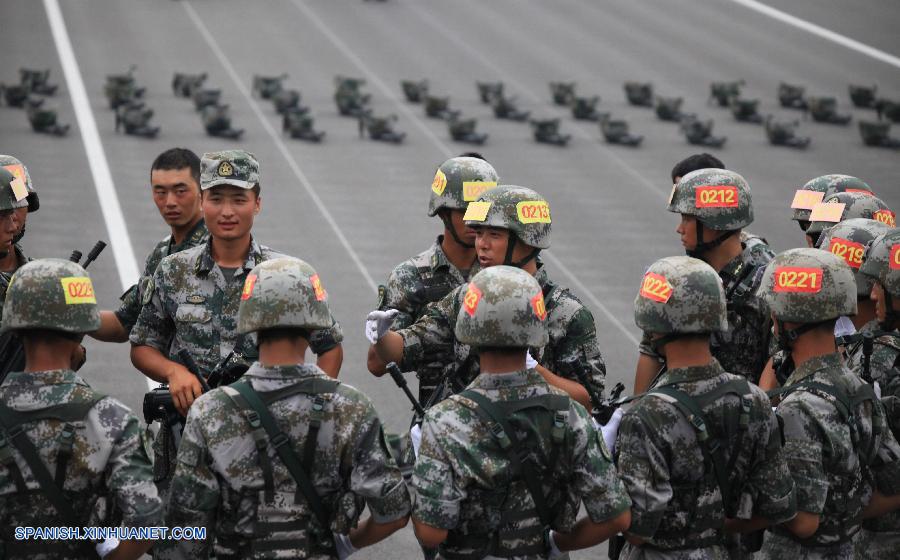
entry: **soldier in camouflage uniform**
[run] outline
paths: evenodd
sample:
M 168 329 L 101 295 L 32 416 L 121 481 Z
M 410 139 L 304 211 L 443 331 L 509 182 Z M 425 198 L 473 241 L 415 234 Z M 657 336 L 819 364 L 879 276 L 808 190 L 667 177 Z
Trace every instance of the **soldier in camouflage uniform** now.
M 878 384 L 890 427 L 895 438 L 900 438 L 900 256 L 900 229 L 893 229 L 877 237 L 867 249 L 864 261 L 859 271 L 861 275 L 866 277 L 872 289 L 871 296 L 875 303 L 879 333 L 873 333 L 871 349 L 858 352 L 849 359 L 848 366 L 865 381 Z M 861 560 L 887 560 L 895 557 L 900 549 L 900 511 L 895 510 L 863 522 L 862 530 L 857 538 L 856 553 Z
M 466 281 L 473 270 L 477 272 L 473 230 L 464 225 L 462 220 L 466 206 L 483 192 L 497 185 L 498 177 L 496 171 L 486 160 L 470 157 L 457 157 L 446 160 L 438 169 L 432 182 L 428 216 L 439 216 L 444 225 L 444 231 L 429 249 L 397 265 L 391 273 L 386 286 L 379 286 L 379 299 L 377 307 L 378 311 L 398 310 L 393 319 L 392 330 L 407 328 L 421 317 L 429 304 L 439 301 L 452 290 Z M 442 370 L 451 355 L 439 354 L 424 356 L 416 370 L 419 383 L 419 400 L 426 403 L 440 380 Z M 384 371 L 370 348 L 370 372 L 382 376 Z
M 16 330 L 23 341 L 27 357 L 24 371 L 12 372 L 0 390 L 0 557 L 14 559 L 80 559 L 107 555 L 113 548 L 117 558 L 139 558 L 152 544 L 146 541 L 107 541 L 96 546 L 87 540 L 15 540 L 12 530 L 17 527 L 108 526 L 144 527 L 161 525 L 162 505 L 152 480 L 151 466 L 141 441 L 139 420 L 121 402 L 96 392 L 69 367 L 73 354 L 77 352 L 83 334 L 99 327 L 99 315 L 90 278 L 81 266 L 66 260 L 44 259 L 24 264 L 16 273 L 7 293 L 2 331 Z
M 767 395 L 744 377 L 726 372 L 714 356 L 711 346 L 711 334 L 727 330 L 726 296 L 719 276 L 711 266 L 689 256 L 661 258 L 647 270 L 634 304 L 635 323 L 648 335 L 656 351 L 665 357 L 667 368 L 653 389 L 641 396 L 622 418 L 615 447 L 618 467 L 634 502 L 627 545 L 620 558 L 630 559 L 720 559 L 741 557 L 726 534 L 757 530 L 768 524 L 789 520 L 796 514 L 793 486 L 787 471 L 778 424 Z
M 753 383 L 757 383 L 769 357 L 769 345 L 771 333 L 771 321 L 764 301 L 755 295 L 758 272 L 766 263 L 768 248 L 758 248 L 747 254 L 740 238 L 741 230 L 754 221 L 750 188 L 745 179 L 732 171 L 710 168 L 690 172 L 673 186 L 668 205 L 668 211 L 681 214 L 681 222 L 677 230 L 688 255 L 705 261 L 717 271 L 723 283 L 728 304 L 728 329 L 712 334 L 711 341 L 713 354 L 726 371 L 746 378 Z M 640 354 L 635 382 L 635 393 L 646 390 L 651 384 L 653 377 L 660 369 L 661 360 L 654 350 L 646 333 L 640 345 Z
M 202 206 L 210 237 L 204 244 L 165 257 L 159 264 L 143 298 L 146 302 L 130 335 L 132 363 L 151 379 L 168 384 L 176 407 L 184 416 L 195 398 L 201 394 L 201 384 L 176 357 L 180 349 L 187 350 L 204 378 L 252 363 L 257 357 L 256 340 L 254 334 L 239 334 L 236 330 L 238 306 L 247 273 L 259 263 L 282 255 L 257 243 L 251 234 L 253 221 L 260 208 L 258 163 L 253 155 L 240 150 L 205 153 L 201 163 Z M 334 321 L 331 328 L 318 330 L 311 334 L 311 349 L 319 355 L 319 360 L 340 360 L 342 333 Z M 157 480 L 165 487 L 174 467 L 174 445 L 164 428 L 157 439 Z
M 407 524 L 411 497 L 385 441 L 382 425 L 371 402 L 361 391 L 332 379 L 315 365 L 303 363 L 311 332 L 326 330 L 333 324 L 324 287 L 312 267 L 297 258 L 281 257 L 260 264 L 247 274 L 237 318 L 237 331 L 245 336 L 255 332 L 259 340 L 259 359 L 237 383 L 210 391 L 196 400 L 188 415 L 167 511 L 168 525 L 196 525 L 209 527 L 207 542 L 183 541 L 177 544 L 185 558 L 205 558 L 212 547 L 218 559 L 271 558 L 344 558 L 357 549 L 379 541 Z M 372 516 L 357 526 L 363 506 L 367 506 Z
M 792 220 L 797 222 L 802 231 L 806 232 L 810 224 L 810 215 L 814 206 L 826 197 L 836 193 L 847 192 L 872 193 L 872 190 L 867 183 L 856 177 L 840 174 L 831 174 L 818 177 L 809 181 L 796 191 L 791 205 L 792 213 Z M 813 247 L 817 245 L 818 235 L 812 235 L 807 238 L 808 246 Z
M 476 201 L 470 203 L 464 217 L 465 224 L 476 230 L 476 250 L 481 268 L 502 264 L 519 267 L 532 274 L 542 287 L 546 306 L 549 343 L 540 348 L 533 348 L 529 356 L 538 361 L 536 368 L 550 384 L 562 388 L 588 409 L 590 405 L 589 389 L 599 397 L 603 394 L 605 366 L 599 349 L 593 315 L 572 293 L 550 280 L 538 257 L 540 251 L 550 247 L 551 218 L 549 204 L 539 193 L 524 187 L 504 185 L 484 192 Z M 431 305 L 423 316 L 411 326 L 395 332 L 389 330 L 393 316 L 391 312 L 371 312 L 367 322 L 367 335 L 383 363 L 395 361 L 405 370 L 413 370 L 430 354 L 443 351 L 455 357 L 447 362 L 443 375 L 444 386 L 453 394 L 477 377 L 479 369 L 477 351 L 455 338 L 455 324 L 466 294 L 464 286 L 459 286 L 438 302 Z
M 151 282 L 157 266 L 164 257 L 205 243 L 209 237 L 200 206 L 200 158 L 192 151 L 182 148 L 172 148 L 160 154 L 153 162 L 150 176 L 153 199 L 162 218 L 170 228 L 170 234 L 158 242 L 146 259 L 143 273 L 137 284 L 130 287 L 122 296 L 119 308 L 115 311 L 101 311 L 101 329 L 89 335 L 99 340 L 110 342 L 125 342 L 140 313 L 142 305 L 151 296 L 146 288 Z
M 413 517 L 415 533 L 425 548 L 439 547 L 440 557 L 457 559 L 495 557 L 520 558 L 557 558 L 561 552 L 594 545 L 629 527 L 629 500 L 609 455 L 586 410 L 562 391 L 549 385 L 536 370 L 526 365 L 527 348 L 546 346 L 548 339 L 543 289 L 533 276 L 518 267 L 496 266 L 478 272 L 466 288 L 465 301 L 455 320 L 456 339 L 479 349 L 482 369 L 466 390 L 445 400 L 428 410 L 422 426 L 422 440 L 412 480 L 416 496 Z M 583 502 L 588 516 L 575 522 Z
M 895 214 L 881 199 L 868 192 L 840 192 L 826 195 L 821 203 L 815 204 L 810 213 L 810 224 L 806 230 L 807 243 L 811 247 L 820 247 L 820 238 L 824 230 L 839 222 L 850 219 L 859 218 L 873 219 L 884 223 L 890 227 L 896 227 Z M 839 211 L 831 205 L 843 205 Z
M 876 507 L 900 492 L 900 447 L 888 428 L 884 409 L 871 388 L 843 365 L 834 340 L 834 325 L 838 317 L 856 313 L 856 287 L 852 269 L 838 256 L 821 249 L 792 249 L 778 255 L 766 269 L 759 290 L 771 307 L 780 348 L 790 353 L 796 368 L 778 393 L 782 399 L 776 412 L 782 425 L 787 461 L 796 489 L 798 515 L 795 519 L 768 531 L 762 553 L 767 558 L 835 559 L 853 557 L 852 537 L 859 531 L 862 517 L 880 513 Z
M 2 317 L 3 301 L 13 273 L 28 260 L 14 241 L 24 225 L 20 216 L 27 211 L 28 204 L 26 187 L 22 180 L 4 167 L 0 172 L 0 260 L 9 270 L 0 270 L 0 317 Z M 24 363 L 24 355 L 21 351 L 21 342 L 15 333 L 9 332 L 0 335 L 0 369 L 9 371 L 22 369 Z M 4 380 L 0 374 L 0 384 Z

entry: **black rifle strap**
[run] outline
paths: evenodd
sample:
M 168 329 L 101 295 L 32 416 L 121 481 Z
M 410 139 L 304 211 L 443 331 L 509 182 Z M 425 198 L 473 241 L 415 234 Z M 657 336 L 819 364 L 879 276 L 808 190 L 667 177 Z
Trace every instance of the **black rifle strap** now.
M 506 455 L 514 472 L 521 474 L 534 502 L 536 511 L 543 525 L 548 528 L 552 523 L 551 512 L 547 506 L 541 483 L 525 450 L 503 412 L 497 405 L 481 394 L 467 389 L 459 395 L 469 399 L 477 404 L 476 411 L 484 422 L 488 425 L 491 432 Z

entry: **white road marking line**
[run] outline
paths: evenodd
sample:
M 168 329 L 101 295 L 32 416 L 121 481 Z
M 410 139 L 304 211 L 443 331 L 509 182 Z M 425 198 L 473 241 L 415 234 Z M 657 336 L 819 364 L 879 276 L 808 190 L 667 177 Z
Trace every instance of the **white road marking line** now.
M 388 97 L 421 129 L 427 132 L 426 135 L 446 158 L 452 157 L 455 152 L 445 143 L 432 133 L 420 118 L 409 110 L 406 106 L 382 80 L 357 57 L 350 47 L 345 44 L 309 7 L 299 0 L 291 0 L 293 4 L 310 19 L 328 39 L 374 84 Z M 571 270 L 554 255 L 549 253 L 543 253 L 543 257 L 555 266 L 579 289 L 582 294 L 590 300 L 625 337 L 637 346 L 639 341 L 609 309 L 573 274 Z
M 900 57 L 898 57 L 808 21 L 774 8 L 755 0 L 730 0 L 730 1 L 815 35 L 900 69 Z
M 138 282 L 140 274 L 108 163 L 89 101 L 81 74 L 67 30 L 58 0 L 43 0 L 53 38 L 56 46 L 85 149 L 95 188 L 113 252 L 115 262 L 122 291 Z M 158 386 L 157 382 L 149 378 L 145 378 L 150 390 Z
M 373 292 L 377 292 L 377 284 L 346 237 L 338 224 L 319 196 L 276 130 L 271 125 L 246 86 L 242 82 L 239 75 L 201 19 L 191 5 L 186 1 L 181 3 L 188 15 L 195 25 L 204 39 L 249 105 L 304 189 L 313 201 L 320 214 L 326 220 Z

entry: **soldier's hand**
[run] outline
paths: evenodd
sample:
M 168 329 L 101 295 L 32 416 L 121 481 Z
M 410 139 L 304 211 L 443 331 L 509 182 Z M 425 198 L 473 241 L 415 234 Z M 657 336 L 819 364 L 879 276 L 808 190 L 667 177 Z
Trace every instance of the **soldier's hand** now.
M 202 388 L 198 379 L 183 366 L 174 362 L 167 378 L 168 386 L 173 399 L 173 403 L 178 411 L 182 416 L 186 416 L 188 410 L 194 400 L 202 394 Z
M 388 332 L 393 323 L 393 319 L 400 312 L 394 308 L 386 311 L 373 311 L 368 314 L 365 329 L 365 335 L 371 344 L 374 344 Z

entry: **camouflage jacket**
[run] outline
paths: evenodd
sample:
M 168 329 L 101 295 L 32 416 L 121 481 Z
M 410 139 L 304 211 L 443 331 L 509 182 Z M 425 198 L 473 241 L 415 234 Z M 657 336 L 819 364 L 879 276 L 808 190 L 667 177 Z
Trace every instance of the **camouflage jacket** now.
M 707 432 L 712 440 L 725 446 L 722 457 L 727 465 L 729 503 L 726 511 L 712 460 L 706 460 L 694 427 L 676 405 L 659 395 L 643 395 L 623 416 L 618 432 L 616 450 L 618 468 L 633 500 L 631 533 L 645 539 L 651 549 L 678 550 L 687 558 L 715 558 L 724 553 L 722 537 L 717 531 L 726 518 L 749 519 L 757 514 L 778 523 L 792 518 L 796 511 L 794 486 L 788 473 L 777 420 L 765 393 L 755 385 L 746 384 L 747 394 L 726 393 L 708 403 L 700 404 L 707 421 Z M 727 383 L 742 378 L 726 372 L 714 359 L 710 365 L 667 370 L 658 381 L 656 387 L 673 386 L 694 398 L 719 390 Z M 746 429 L 741 429 L 742 397 L 749 405 Z
M 244 264 L 228 280 L 211 256 L 211 237 L 206 243 L 165 257 L 160 263 L 147 289 L 151 292 L 130 335 L 132 345 L 146 345 L 155 348 L 171 359 L 177 361 L 177 352 L 183 348 L 188 350 L 205 377 L 234 351 L 241 361 L 248 363 L 254 361 L 257 355 L 255 334 L 242 336 L 236 333 L 237 312 L 246 274 L 263 261 L 284 256 L 253 241 Z M 318 354 L 331 349 L 344 338 L 336 321 L 331 329 L 313 332 L 310 342 L 311 349 Z
M 10 363 L 19 348 L 21 348 L 21 343 L 15 333 L 11 332 L 0 334 L 0 365 Z M 2 312 L 7 289 L 15 270 L 10 271 L 0 271 L 0 321 L 2 321 Z M 21 247 L 17 244 L 13 246 L 17 263 L 16 270 L 23 265 L 32 260 L 25 255 Z M 13 364 L 12 370 L 24 368 L 24 353 L 21 353 L 18 365 Z
M 846 548 L 848 541 L 859 529 L 859 514 L 870 498 L 873 487 L 887 495 L 900 493 L 900 447 L 888 428 L 884 408 L 878 401 L 868 400 L 856 403 L 852 411 L 852 423 L 841 415 L 841 406 L 832 395 L 812 388 L 788 392 L 776 409 L 782 424 L 788 465 L 796 487 L 797 510 L 818 514 L 821 518 L 818 530 L 811 538 L 800 542 L 780 526 L 772 530 L 779 538 L 767 540 L 763 553 L 769 550 L 769 557 L 777 557 L 790 540 L 806 549 L 825 551 Z M 859 394 L 865 383 L 842 365 L 840 355 L 835 353 L 809 359 L 798 366 L 786 382 L 785 389 L 800 383 L 815 382 L 839 389 L 851 396 Z
M 520 514 L 534 511 L 534 501 L 519 477 L 513 476 L 507 455 L 476 411 L 474 401 L 460 395 L 454 395 L 429 409 L 422 424 L 422 439 L 412 481 L 415 498 L 413 517 L 435 528 L 450 530 L 442 549 L 464 554 L 483 550 L 489 537 L 502 522 L 513 523 L 516 534 L 523 534 L 540 521 Z M 550 429 L 553 425 L 553 412 L 533 420 L 535 429 L 525 434 L 518 434 L 521 441 L 528 444 L 548 505 L 554 512 L 552 528 L 564 532 L 571 531 L 582 502 L 591 519 L 597 523 L 612 519 L 628 509 L 630 501 L 603 442 L 585 409 L 560 390 L 551 386 L 533 369 L 503 374 L 481 374 L 467 387 L 495 402 L 508 403 L 550 396 L 563 396 L 568 403 L 568 412 L 563 414 L 566 419 L 566 434 L 562 444 L 554 444 Z M 542 553 L 522 557 L 543 559 Z
M 761 271 L 767 266 L 761 259 L 748 257 L 741 255 L 730 262 L 718 273 L 722 279 L 727 301 L 727 312 L 728 330 L 723 333 L 714 333 L 711 337 L 711 348 L 713 355 L 726 371 L 746 378 L 754 384 L 758 383 L 761 374 L 771 354 L 772 323 L 769 309 L 763 298 L 755 294 L 761 280 Z M 661 357 L 653 350 L 648 333 L 644 333 L 639 349 L 642 353 L 662 361 Z
M 24 424 L 25 434 L 35 446 L 51 474 L 55 472 L 61 454 L 64 430 L 74 428 L 74 436 L 62 486 L 83 526 L 114 526 L 119 523 L 107 517 L 108 506 L 112 502 L 126 527 L 160 526 L 162 519 L 162 504 L 152 480 L 151 465 L 143 446 L 139 422 L 129 409 L 115 399 L 103 396 L 90 409 L 82 420 L 67 422 L 57 419 L 37 419 Z M 9 442 L 10 459 L 14 461 L 28 489 L 27 494 L 18 489 L 14 474 L 5 460 L 0 466 L 0 541 L 7 543 L 4 558 L 54 559 L 83 558 L 94 555 L 92 543 L 84 541 L 15 541 L 12 531 L 15 526 L 66 526 L 40 490 L 40 485 L 19 451 Z M 81 378 L 69 369 L 38 372 L 13 372 L 0 388 L 0 402 L 21 413 L 44 410 L 64 405 L 96 400 L 99 395 Z M 39 552 L 42 544 L 48 545 L 44 553 Z M 0 451 L 1 458 L 7 451 Z
M 147 289 L 159 264 L 164 257 L 202 244 L 206 242 L 209 234 L 202 218 L 192 229 L 180 244 L 174 244 L 171 235 L 164 237 L 153 249 L 146 259 L 143 273 L 137 284 L 130 287 L 121 297 L 121 303 L 119 309 L 115 313 L 119 321 L 126 330 L 130 332 L 137 320 L 142 306 L 152 295 Z
M 535 276 L 543 290 L 547 314 L 546 323 L 550 341 L 543 349 L 531 349 L 532 356 L 553 373 L 580 383 L 574 372 L 578 370 L 584 371 L 591 384 L 591 388 L 598 396 L 603 394 L 606 369 L 599 347 L 593 315 L 568 289 L 560 287 L 549 279 L 545 270 L 542 266 Z M 415 370 L 428 354 L 442 352 L 454 356 L 445 367 L 443 375 L 451 375 L 457 389 L 465 386 L 479 374 L 479 364 L 477 356 L 470 346 L 458 342 L 455 337 L 455 325 L 465 292 L 464 285 L 456 288 L 441 300 L 429 306 L 424 315 L 410 327 L 397 331 L 405 340 L 401 367 L 406 371 Z
M 217 557 L 249 558 L 264 550 L 268 557 L 315 558 L 337 557 L 326 550 L 310 550 L 316 540 L 308 531 L 312 514 L 296 483 L 264 433 L 267 444 L 265 457 L 261 459 L 252 429 L 227 392 L 230 388 L 217 388 L 203 395 L 190 407 L 165 517 L 169 525 L 207 526 L 208 541 L 182 541 L 178 545 L 186 558 L 205 558 L 215 535 Z M 410 513 L 410 494 L 387 446 L 381 423 L 368 397 L 352 387 L 340 382 L 334 392 L 322 394 L 324 409 L 309 477 L 333 519 L 331 528 L 335 533 L 346 534 L 355 524 L 365 504 L 378 523 L 390 522 Z M 308 435 L 314 398 L 301 392 L 270 403 L 269 410 L 300 457 Z M 260 393 L 284 390 L 311 378 L 331 379 L 315 365 L 264 367 L 255 362 L 243 377 Z M 273 494 L 266 498 L 264 462 L 272 470 Z

